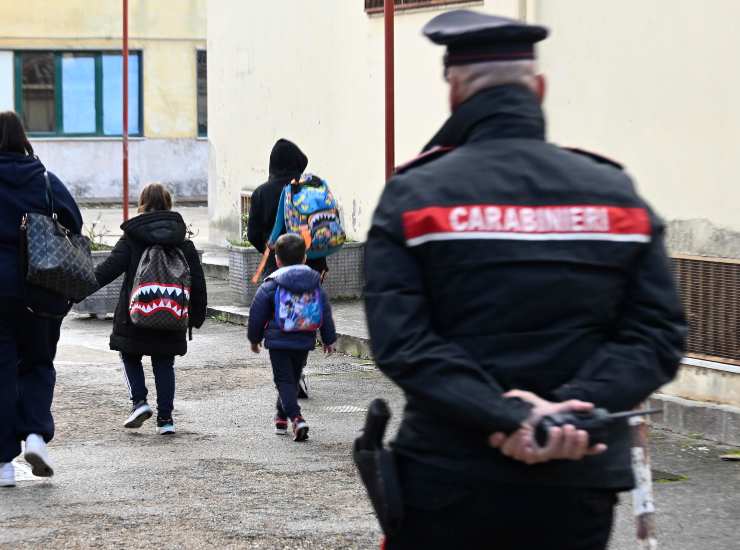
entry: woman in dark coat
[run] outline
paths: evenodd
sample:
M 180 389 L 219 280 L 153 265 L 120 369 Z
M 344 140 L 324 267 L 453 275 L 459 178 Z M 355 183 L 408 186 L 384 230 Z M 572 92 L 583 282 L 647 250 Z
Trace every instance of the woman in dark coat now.
M 120 228 L 125 232 L 107 259 L 97 267 L 96 274 L 100 287 L 106 286 L 123 274 L 124 280 L 114 318 L 113 332 L 110 338 L 110 348 L 121 353 L 125 376 L 133 406 L 130 415 L 124 424 L 125 428 L 139 428 L 153 413 L 147 402 L 148 391 L 145 382 L 142 357 L 150 355 L 154 374 L 157 393 L 157 426 L 160 434 L 174 434 L 173 416 L 175 383 L 174 365 L 175 357 L 185 355 L 187 351 L 187 331 L 157 330 L 138 327 L 133 324 L 129 312 L 129 306 L 133 283 L 142 256 L 146 249 L 154 245 L 161 245 L 166 248 L 176 248 L 182 251 L 190 269 L 191 283 L 189 314 L 189 327 L 200 328 L 205 321 L 207 297 L 205 280 L 200 259 L 193 243 L 186 239 L 186 226 L 180 214 L 172 211 L 172 199 L 170 194 L 161 184 L 151 184 L 142 191 L 139 202 L 139 215 L 124 223 Z
M 61 319 L 70 307 L 67 301 L 59 295 L 24 285 L 19 259 L 20 226 L 22 218 L 27 212 L 48 213 L 45 167 L 35 156 L 18 116 L 12 112 L 0 113 L 0 487 L 15 487 L 15 473 L 12 460 L 21 453 L 21 441 L 25 441 L 25 458 L 33 467 L 34 476 L 53 476 L 53 470 L 49 461 L 46 445 L 54 436 L 54 423 L 51 411 L 56 375 L 53 363 L 60 334 Z M 81 214 L 69 191 L 54 174 L 48 173 L 55 210 L 59 221 L 71 232 L 80 234 L 82 226 Z

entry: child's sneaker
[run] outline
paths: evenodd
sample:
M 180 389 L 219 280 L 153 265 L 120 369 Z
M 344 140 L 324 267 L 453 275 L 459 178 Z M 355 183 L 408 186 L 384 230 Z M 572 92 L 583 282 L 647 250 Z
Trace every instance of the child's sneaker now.
M 153 414 L 152 410 L 146 401 L 142 400 L 133 405 L 130 415 L 124 424 L 124 427 L 130 429 L 137 429 L 141 427 L 146 420 L 150 418 Z
M 297 442 L 301 442 L 308 439 L 309 426 L 302 416 L 297 416 L 292 420 L 293 430 L 293 440 Z
M 275 434 L 280 435 L 287 435 L 288 431 L 288 420 L 277 416 L 274 418 L 275 428 Z
M 164 419 L 158 416 L 157 421 L 158 433 L 161 435 L 175 435 L 175 430 L 174 421 L 170 418 Z

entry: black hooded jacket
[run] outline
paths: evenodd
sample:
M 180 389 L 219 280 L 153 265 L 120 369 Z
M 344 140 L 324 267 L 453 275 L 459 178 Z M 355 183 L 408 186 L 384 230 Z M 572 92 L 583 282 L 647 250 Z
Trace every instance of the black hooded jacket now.
M 107 259 L 96 268 L 96 274 L 100 287 L 105 286 L 124 274 L 124 281 L 115 314 L 113 332 L 110 339 L 110 348 L 114 350 L 136 355 L 185 355 L 187 351 L 187 331 L 162 331 L 142 329 L 133 325 L 129 315 L 128 306 L 134 278 L 142 255 L 147 247 L 157 244 L 179 248 L 184 254 L 190 268 L 192 280 L 191 285 L 190 327 L 200 328 L 205 321 L 207 300 L 206 284 L 200 259 L 193 243 L 186 239 L 186 226 L 180 214 L 172 211 L 159 211 L 142 214 L 131 219 L 120 226 L 124 233 Z
M 33 305 L 35 310 L 50 312 L 60 309 L 66 310 L 66 302 L 63 298 L 38 289 L 30 288 L 24 289 L 20 272 L 19 257 L 20 226 L 23 215 L 29 212 L 48 213 L 44 173 L 45 168 L 38 158 L 15 153 L 0 153 L 0 297 L 25 298 Z M 63 183 L 53 173 L 48 174 L 54 197 L 55 211 L 61 224 L 74 233 L 79 234 L 82 228 L 82 218 L 77 204 Z M 59 304 L 51 304 L 51 302 L 62 302 Z
M 674 377 L 683 354 L 686 326 L 663 243 L 664 225 L 637 193 L 628 175 L 607 159 L 566 150 L 546 142 L 543 113 L 533 92 L 514 85 L 487 89 L 468 100 L 451 117 L 420 158 L 400 170 L 386 186 L 373 219 L 366 246 L 366 307 L 373 353 L 380 369 L 403 389 L 408 401 L 394 447 L 400 454 L 447 469 L 457 475 L 506 483 L 618 489 L 631 488 L 630 435 L 626 422 L 612 426 L 606 453 L 579 461 L 553 461 L 533 467 L 510 459 L 488 445 L 488 437 L 495 432 L 513 433 L 529 415 L 522 402 L 502 397 L 508 389 L 529 390 L 548 400 L 582 399 L 613 411 L 630 410 Z
M 266 244 L 274 226 L 281 194 L 284 187 L 294 179 L 299 178 L 304 171 L 308 163 L 306 155 L 291 141 L 284 139 L 279 139 L 273 147 L 270 157 L 269 176 L 268 181 L 261 185 L 252 193 L 250 206 L 247 239 L 259 252 L 264 252 Z

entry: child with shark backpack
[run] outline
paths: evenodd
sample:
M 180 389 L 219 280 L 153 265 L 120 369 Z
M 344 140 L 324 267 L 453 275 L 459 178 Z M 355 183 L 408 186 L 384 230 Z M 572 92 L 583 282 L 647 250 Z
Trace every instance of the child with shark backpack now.
M 200 328 L 205 321 L 207 298 L 205 278 L 199 256 L 193 243 L 186 239 L 187 228 L 180 214 L 172 211 L 172 196 L 162 184 L 150 184 L 141 192 L 137 216 L 120 226 L 124 233 L 107 259 L 95 269 L 100 288 L 125 275 L 118 304 L 115 312 L 113 332 L 110 339 L 110 349 L 120 351 L 124 369 L 124 376 L 132 403 L 131 412 L 123 427 L 131 429 L 139 428 L 154 414 L 147 401 L 147 390 L 142 362 L 142 356 L 151 356 L 157 394 L 157 430 L 162 435 L 175 434 L 173 417 L 175 382 L 174 366 L 175 356 L 185 355 L 187 351 L 187 334 L 193 327 Z

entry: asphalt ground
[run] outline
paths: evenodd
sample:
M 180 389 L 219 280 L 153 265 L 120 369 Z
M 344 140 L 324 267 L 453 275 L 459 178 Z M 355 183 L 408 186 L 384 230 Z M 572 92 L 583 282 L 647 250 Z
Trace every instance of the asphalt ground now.
M 54 408 L 58 433 L 50 448 L 57 475 L 49 481 L 33 479 L 19 462 L 19 487 L 0 491 L 0 548 L 139 548 L 376 549 L 380 534 L 350 459 L 350 445 L 364 419 L 364 409 L 374 396 L 387 397 L 395 411 L 401 411 L 403 396 L 367 362 L 341 356 L 326 358 L 315 352 L 310 359 L 311 400 L 303 402 L 304 414 L 311 427 L 310 440 L 302 445 L 272 434 L 273 405 L 275 397 L 267 356 L 248 353 L 243 328 L 210 320 L 196 335 L 189 354 L 177 362 L 176 437 L 158 436 L 151 420 L 136 432 L 121 428 L 130 407 L 117 354 L 107 349 L 110 321 L 69 317 L 64 326 L 57 363 L 58 383 Z M 722 449 L 702 440 L 655 431 L 652 436 L 653 460 L 660 481 L 655 485 L 661 548 L 681 550 L 740 549 L 737 526 L 740 515 L 740 463 L 718 461 Z M 635 549 L 629 494 L 622 497 L 612 548 L 619 550 Z M 155 402 L 152 375 L 147 368 L 151 402 Z

